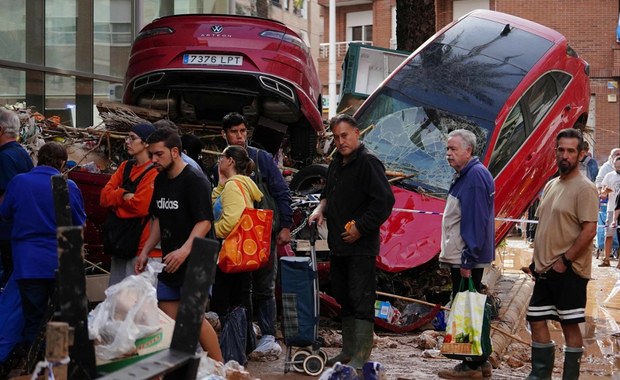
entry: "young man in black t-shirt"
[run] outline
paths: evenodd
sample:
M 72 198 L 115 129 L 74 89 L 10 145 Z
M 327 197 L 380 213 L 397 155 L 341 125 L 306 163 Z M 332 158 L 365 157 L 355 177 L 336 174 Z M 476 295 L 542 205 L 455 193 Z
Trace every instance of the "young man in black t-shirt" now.
M 210 198 L 211 187 L 206 177 L 184 162 L 181 156 L 181 140 L 177 132 L 169 128 L 162 128 L 153 132 L 147 140 L 152 158 L 153 165 L 159 173 L 155 180 L 153 194 L 150 206 L 150 213 L 154 217 L 149 237 L 136 262 L 136 272 L 142 272 L 145 268 L 149 253 L 159 241 L 162 249 L 162 261 L 166 266 L 158 278 L 157 293 L 159 308 L 172 318 L 176 318 L 186 270 L 188 257 L 195 237 L 204 238 L 212 227 L 213 215 Z M 203 320 L 199 340 L 202 347 L 212 359 L 223 361 L 216 334 L 210 324 Z

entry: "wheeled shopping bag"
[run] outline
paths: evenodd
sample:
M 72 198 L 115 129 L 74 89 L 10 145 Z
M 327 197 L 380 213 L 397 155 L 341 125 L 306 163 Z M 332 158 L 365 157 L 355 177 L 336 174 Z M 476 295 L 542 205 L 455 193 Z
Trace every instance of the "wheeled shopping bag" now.
M 316 238 L 316 221 L 311 225 L 311 257 L 281 257 L 280 262 L 281 267 L 280 271 L 282 295 L 282 326 L 284 341 L 287 347 L 286 354 L 284 372 L 288 373 L 292 367 L 295 371 L 315 376 L 321 373 L 328 358 L 326 353 L 321 349 L 322 343 L 318 336 L 319 312 L 319 293 L 315 246 Z M 293 347 L 299 348 L 292 354 Z

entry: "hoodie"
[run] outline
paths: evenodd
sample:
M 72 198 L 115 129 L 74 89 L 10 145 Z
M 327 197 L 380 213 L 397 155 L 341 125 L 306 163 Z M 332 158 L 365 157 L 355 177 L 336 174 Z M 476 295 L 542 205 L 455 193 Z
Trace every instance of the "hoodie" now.
M 238 174 L 230 178 L 223 184 L 219 184 L 213 191 L 212 195 L 213 209 L 215 221 L 215 229 L 216 237 L 222 239 L 226 238 L 233 229 L 239 220 L 245 208 L 254 208 L 254 202 L 260 201 L 264 195 L 250 177 Z

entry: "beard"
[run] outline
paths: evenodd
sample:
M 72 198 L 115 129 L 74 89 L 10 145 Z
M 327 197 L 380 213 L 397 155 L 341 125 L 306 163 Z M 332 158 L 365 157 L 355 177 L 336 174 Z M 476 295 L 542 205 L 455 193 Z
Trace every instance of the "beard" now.
M 570 162 L 563 160 L 558 163 L 558 167 L 560 174 L 567 174 L 569 173 L 576 168 L 577 168 L 578 163 L 571 164 Z
M 156 170 L 161 173 L 161 172 L 165 172 L 169 171 L 173 164 L 173 160 L 166 165 L 163 165 L 159 164 L 155 165 Z

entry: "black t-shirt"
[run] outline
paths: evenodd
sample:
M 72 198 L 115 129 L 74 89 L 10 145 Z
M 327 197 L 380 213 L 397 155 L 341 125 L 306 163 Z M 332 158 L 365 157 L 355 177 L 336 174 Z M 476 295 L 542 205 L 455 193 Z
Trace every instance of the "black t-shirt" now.
M 206 220 L 213 222 L 213 214 L 211 202 L 211 186 L 207 178 L 189 165 L 186 165 L 182 172 L 174 178 L 170 179 L 165 172 L 159 173 L 154 182 L 154 190 L 150 206 L 150 213 L 159 220 L 162 253 L 164 257 L 171 252 L 181 247 L 187 240 L 196 223 Z M 158 279 L 170 286 L 182 286 L 187 265 L 187 261 L 174 273 L 161 272 Z

